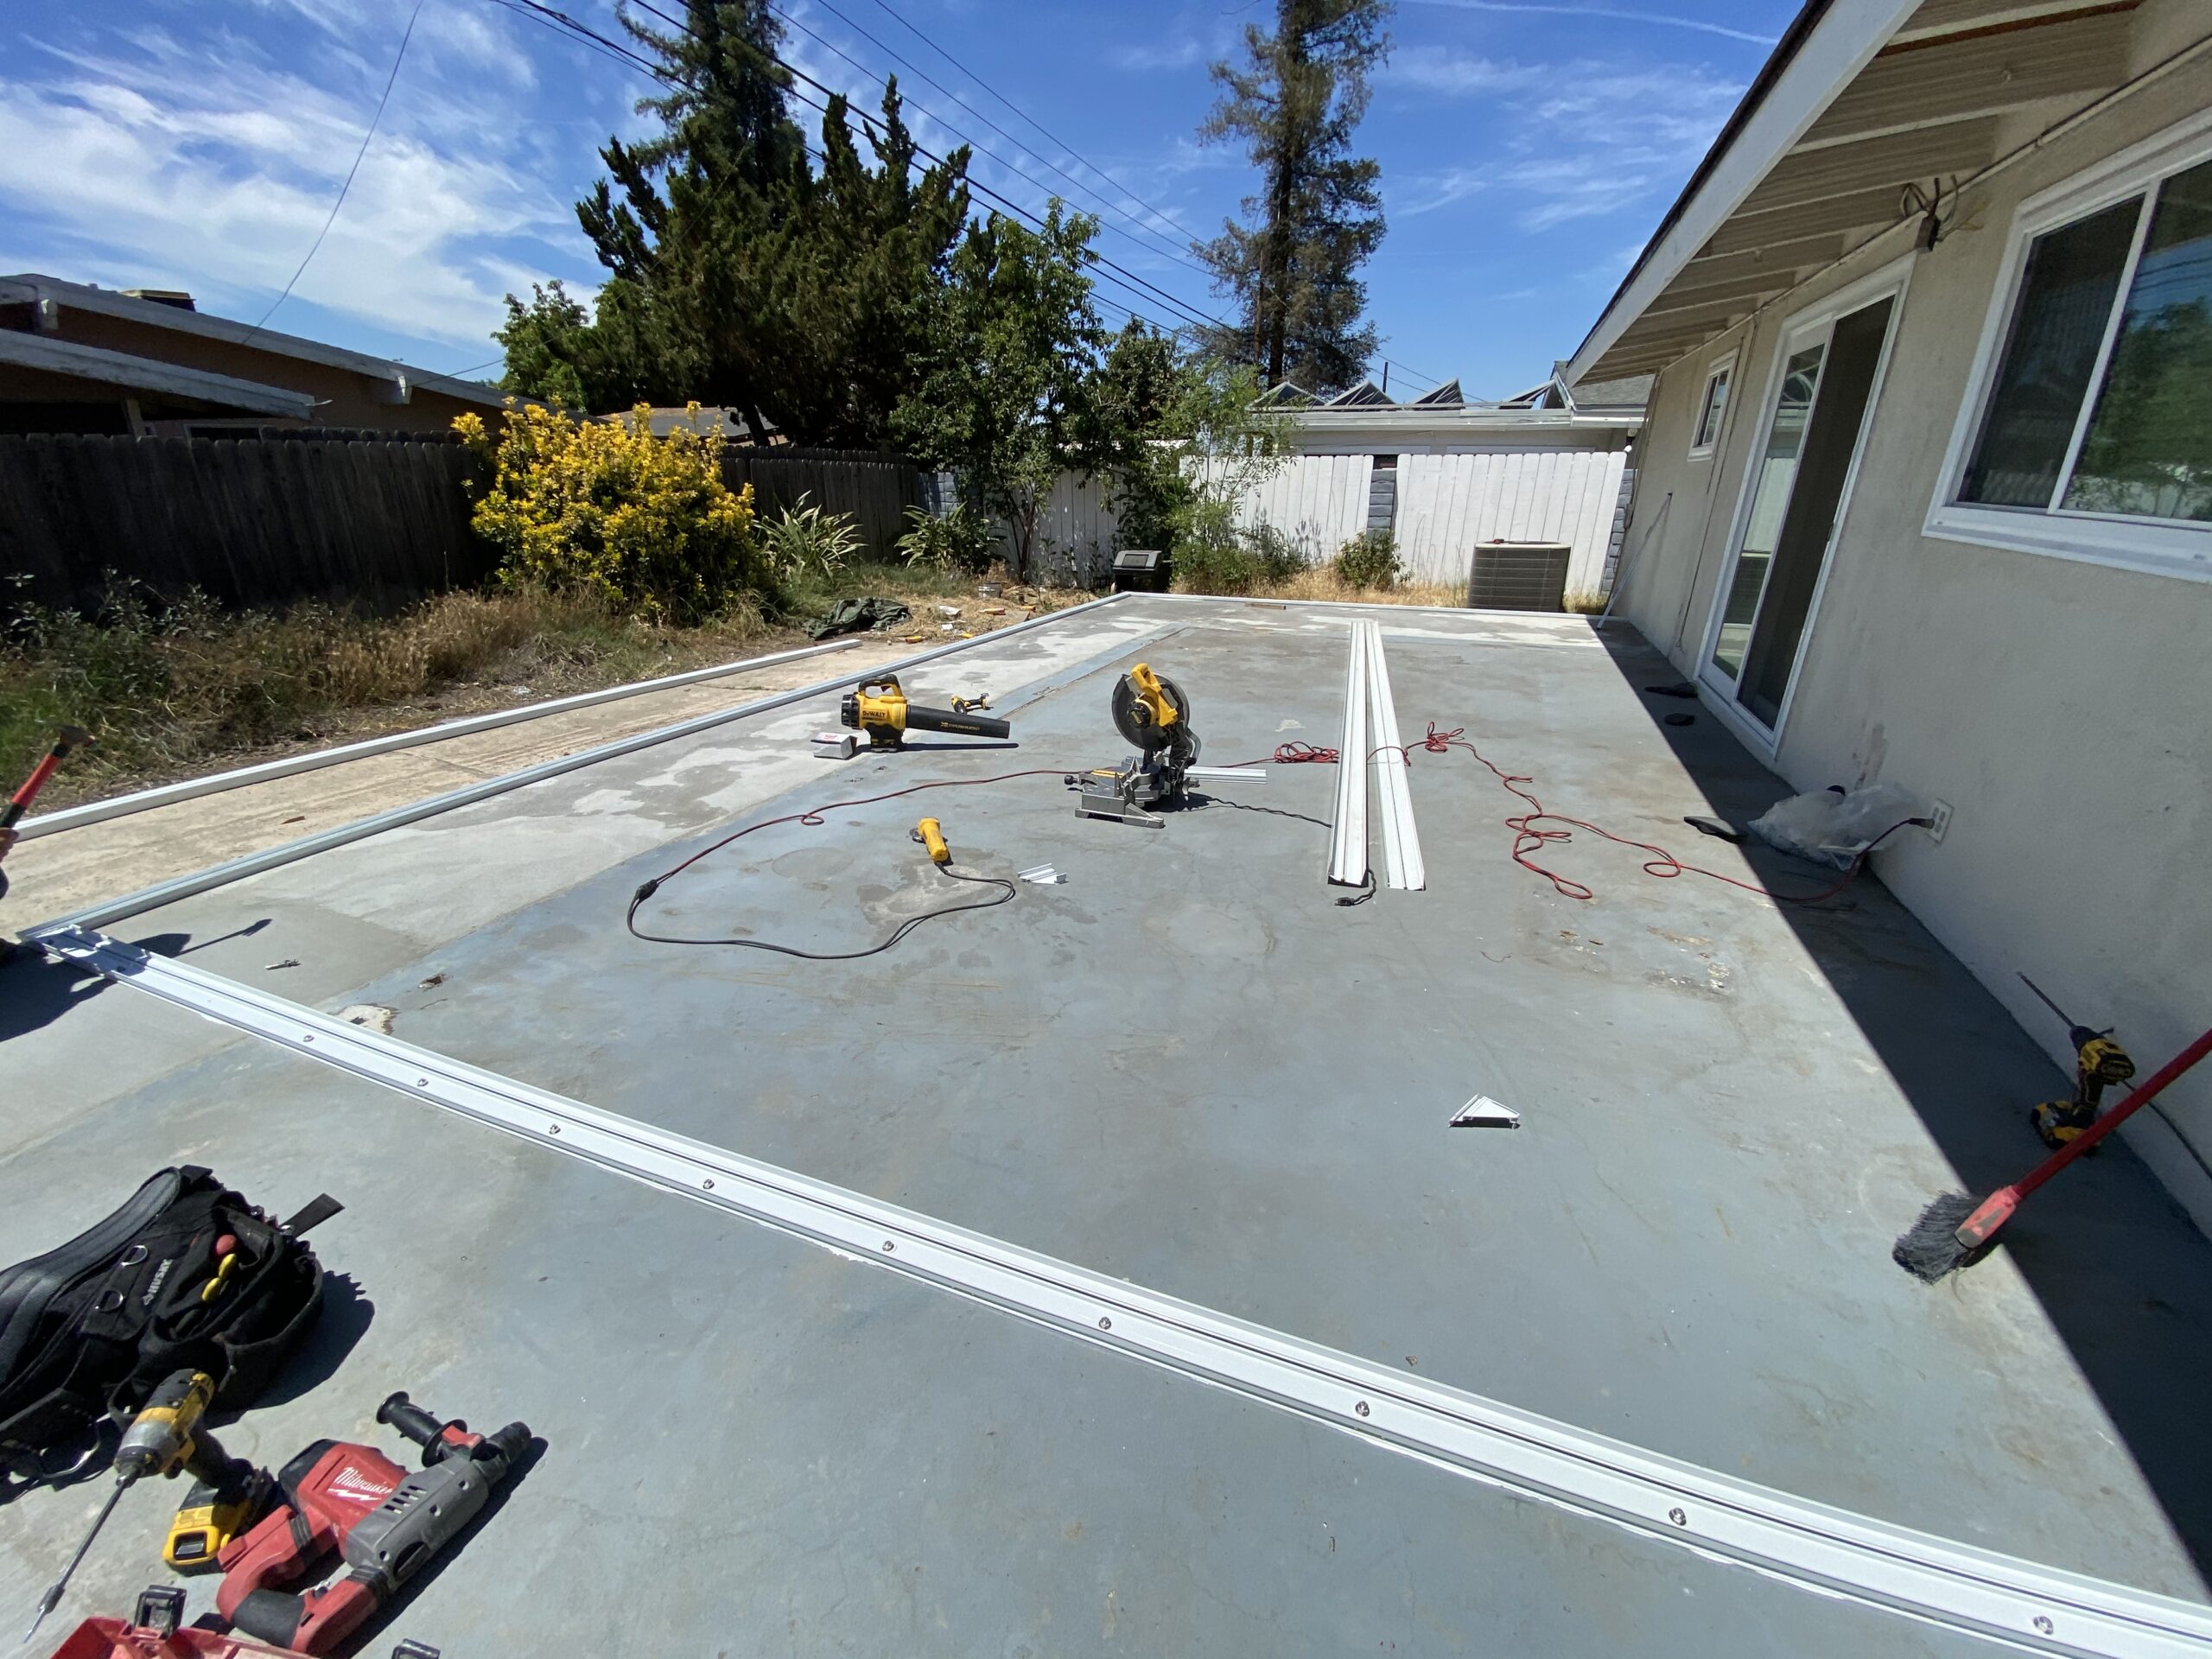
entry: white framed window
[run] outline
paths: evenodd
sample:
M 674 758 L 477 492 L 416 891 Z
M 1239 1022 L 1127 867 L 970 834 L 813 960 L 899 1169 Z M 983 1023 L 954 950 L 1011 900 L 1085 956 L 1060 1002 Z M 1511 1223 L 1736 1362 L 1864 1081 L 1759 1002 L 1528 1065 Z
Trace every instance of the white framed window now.
M 1998 290 L 1925 529 L 1930 536 L 2212 582 L 2212 112 L 2208 112 L 2024 203 L 2016 217 Z
M 1688 455 L 1692 460 L 1710 457 L 1723 429 L 1736 355 L 1732 353 L 1709 367 L 1699 401 Z

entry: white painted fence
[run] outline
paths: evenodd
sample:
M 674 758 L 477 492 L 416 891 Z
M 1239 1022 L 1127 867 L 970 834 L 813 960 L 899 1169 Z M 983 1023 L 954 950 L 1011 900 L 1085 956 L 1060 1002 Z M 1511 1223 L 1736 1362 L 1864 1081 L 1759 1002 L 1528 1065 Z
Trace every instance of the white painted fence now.
M 1367 529 L 1372 455 L 1300 455 L 1288 460 L 1241 499 L 1237 516 L 1240 524 L 1270 524 L 1300 546 L 1309 563 L 1331 560 L 1344 542 Z
M 1573 546 L 1567 582 L 1569 592 L 1600 590 L 1627 456 L 1618 452 L 1535 450 L 1466 454 L 1405 454 L 1399 460 L 1395 526 L 1402 555 L 1412 579 L 1465 586 L 1478 543 L 1492 540 L 1565 542 Z M 1324 563 L 1368 525 L 1372 455 L 1293 456 L 1243 499 L 1236 516 L 1242 524 L 1271 524 L 1300 547 L 1310 563 Z M 1118 540 L 1109 480 L 1063 474 L 1039 518 L 1033 563 L 1039 575 L 1052 581 L 1103 582 Z M 1010 536 L 1001 550 L 1011 557 Z
M 1572 546 L 1566 585 L 1569 594 L 1599 592 L 1627 457 L 1623 452 L 1523 451 L 1468 454 L 1407 454 L 1399 465 L 1397 530 L 1401 555 L 1413 580 L 1465 584 L 1477 543 L 1493 540 L 1564 543 Z

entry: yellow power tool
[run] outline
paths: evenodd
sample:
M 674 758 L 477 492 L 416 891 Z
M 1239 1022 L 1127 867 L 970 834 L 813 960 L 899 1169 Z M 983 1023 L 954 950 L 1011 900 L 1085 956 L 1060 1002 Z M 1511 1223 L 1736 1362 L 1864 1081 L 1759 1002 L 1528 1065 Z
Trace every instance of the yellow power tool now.
M 1165 821 L 1149 810 L 1155 805 L 1179 806 L 1185 797 L 1188 771 L 1198 757 L 1201 743 L 1192 726 L 1190 703 L 1176 683 L 1160 675 L 1141 662 L 1116 682 L 1109 710 L 1117 733 L 1138 751 L 1118 766 L 1067 776 L 1066 785 L 1078 792 L 1077 814 L 1151 828 L 1161 827 Z
M 2101 1033 L 2072 1021 L 2036 983 L 2022 973 L 2023 982 L 2069 1027 L 2069 1040 L 2076 1051 L 2076 1074 L 2072 1098 L 2042 1102 L 2031 1109 L 2029 1120 L 2044 1143 L 2056 1150 L 2075 1139 L 2095 1122 L 2104 1089 L 2129 1082 L 2136 1075 L 2136 1065 L 2122 1047 L 2111 1039 L 2110 1029 Z
M 213 1399 L 215 1383 L 208 1374 L 185 1370 L 171 1375 L 157 1388 L 124 1433 L 113 1458 L 116 1484 L 66 1568 L 43 1597 L 26 1641 L 60 1600 L 69 1581 L 124 1491 L 144 1477 L 190 1472 L 196 1483 L 173 1523 L 163 1557 L 178 1570 L 189 1571 L 213 1565 L 217 1550 L 252 1525 L 272 1494 L 273 1484 L 268 1473 L 227 1454 L 200 1421 Z
M 842 700 L 840 714 L 844 727 L 866 733 L 874 751 L 894 751 L 902 748 L 908 731 L 928 731 L 1003 740 L 1010 736 L 1009 722 L 967 709 L 942 709 L 909 702 L 896 676 L 862 682 Z

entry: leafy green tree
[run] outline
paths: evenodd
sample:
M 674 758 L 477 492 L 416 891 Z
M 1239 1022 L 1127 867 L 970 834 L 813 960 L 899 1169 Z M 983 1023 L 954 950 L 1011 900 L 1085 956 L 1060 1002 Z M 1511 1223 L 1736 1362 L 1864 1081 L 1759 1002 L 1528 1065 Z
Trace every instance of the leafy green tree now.
M 1038 231 L 997 213 L 973 225 L 951 259 L 948 282 L 935 297 L 920 382 L 897 406 L 893 434 L 922 462 L 958 471 L 973 501 L 1005 519 L 1012 539 L 1014 575 L 1025 580 L 1033 567 L 1039 517 L 1061 473 L 1095 474 L 1108 459 L 1097 401 L 1100 359 L 1108 344 L 1083 266 L 1097 222 L 1053 202 Z
M 1217 61 L 1211 68 L 1222 96 L 1198 132 L 1202 142 L 1239 142 L 1261 175 L 1261 189 L 1243 200 L 1243 219 L 1225 221 L 1223 236 L 1193 247 L 1216 275 L 1217 287 L 1233 296 L 1244 321 L 1235 330 L 1205 327 L 1200 338 L 1213 354 L 1257 365 L 1269 386 L 1288 378 L 1316 392 L 1335 391 L 1357 382 L 1378 346 L 1376 328 L 1361 321 L 1366 290 L 1356 274 L 1385 235 L 1377 163 L 1350 154 L 1352 136 L 1369 104 L 1368 74 L 1388 54 L 1389 0 L 1277 0 L 1274 33 L 1247 24 L 1243 64 Z

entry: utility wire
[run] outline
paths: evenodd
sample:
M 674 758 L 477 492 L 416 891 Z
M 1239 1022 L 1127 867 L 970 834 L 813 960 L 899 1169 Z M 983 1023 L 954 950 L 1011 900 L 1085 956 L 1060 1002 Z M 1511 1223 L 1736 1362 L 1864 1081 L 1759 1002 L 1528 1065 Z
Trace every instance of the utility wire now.
M 537 19 L 607 53 L 665 84 L 684 84 L 662 67 L 541 0 L 494 0 L 508 9 Z M 1144 302 L 1146 291 L 1182 313 L 1168 333 L 1202 321 L 1227 327 L 1166 290 L 1093 251 L 1085 250 L 1085 261 L 1118 274 L 1118 277 L 1104 277 Z M 969 187 L 1033 226 L 1041 227 L 1044 219 L 981 181 L 970 178 Z M 767 60 L 826 97 L 843 95 L 772 53 L 763 54 Z M 645 0 L 639 0 L 641 7 L 672 27 L 690 34 L 688 25 Z M 804 107 L 826 115 L 827 106 L 793 86 L 785 89 Z M 941 166 L 944 158 L 917 143 L 916 153 Z M 1124 305 L 1113 307 L 1135 318 L 1143 315 Z M 807 152 L 817 161 L 824 159 L 810 144 Z
M 884 54 L 887 57 L 947 98 L 995 133 L 1102 206 L 1103 211 L 1119 215 L 1150 235 L 1170 251 L 1170 257 L 1202 275 L 1210 274 L 1185 257 L 1188 243 L 1179 245 L 1154 230 L 1096 188 L 1077 177 L 1013 134 L 875 36 L 825 0 L 811 1 Z M 1065 145 L 1059 147 L 1091 172 L 1107 179 L 1116 193 L 1143 207 L 1147 213 L 1165 220 L 1187 238 L 1189 232 Z M 843 50 L 779 7 L 783 20 L 805 33 L 864 73 L 871 73 Z M 1025 178 L 1029 176 L 1001 156 L 992 157 Z M 977 140 L 969 139 L 982 153 L 991 155 Z M 935 117 L 941 124 L 956 131 L 940 115 Z M 1031 177 L 1029 182 L 1046 188 Z
M 581 44 L 667 85 L 684 84 L 661 66 L 541 0 L 494 0 L 494 3 L 564 33 Z M 1151 303 L 1147 293 L 1181 314 L 1166 332 L 1174 333 L 1199 321 L 1225 329 L 1230 327 L 1094 251 L 1084 250 L 1085 261 L 1100 270 L 1096 281 L 1108 283 L 1132 295 L 1141 305 Z M 969 188 L 1034 226 L 1041 227 L 1044 219 L 980 181 L 969 179 Z M 771 52 L 767 60 L 826 97 L 841 95 L 825 84 Z M 1129 319 L 1160 327 L 1156 319 L 1095 289 L 1096 302 Z M 689 25 L 645 0 L 639 0 L 639 6 L 671 27 L 690 35 Z M 804 106 L 826 116 L 827 106 L 793 87 L 785 89 Z M 917 142 L 915 153 L 943 166 L 944 158 Z M 826 157 L 802 137 L 807 154 L 817 162 L 826 162 Z
M 964 75 L 1041 135 L 1050 143 L 1068 154 L 1093 173 L 1114 184 L 1116 188 L 1188 238 L 1194 245 L 1200 239 L 1196 233 L 1173 216 L 1137 194 L 1107 172 L 1085 158 L 1071 146 L 1046 128 L 1025 110 L 999 92 L 951 54 L 931 35 L 895 10 L 884 0 L 873 0 L 874 3 L 960 73 Z M 1414 382 L 1417 387 L 1424 385 L 1432 388 L 1444 384 L 1378 352 L 1377 358 Z M 843 18 L 827 0 L 814 0 L 834 16 L 837 16 L 867 38 L 874 39 Z
M 248 340 L 264 326 L 289 296 L 296 283 L 323 243 L 343 204 L 378 128 L 406 54 L 412 31 L 427 0 L 417 0 L 408 22 L 385 86 L 360 145 L 326 221 L 283 289 L 245 336 Z
M 886 0 L 873 0 L 875 4 L 925 44 L 940 57 L 1030 125 L 1051 143 L 1076 159 L 1090 171 L 1106 180 L 1129 199 L 1193 242 L 1198 239 L 1195 233 L 1172 215 L 1141 197 L 1044 127 L 1032 117 L 957 60 L 933 38 L 886 3 Z M 874 39 L 853 25 L 824 0 L 815 0 L 835 16 L 838 16 L 867 38 Z
M 1202 323 L 1225 329 L 1230 326 L 1094 250 L 1084 250 L 1086 262 L 1116 272 L 1127 289 L 1150 292 L 1161 302 L 1184 314 L 1185 326 Z M 1042 227 L 1045 219 L 981 181 L 971 178 L 968 181 L 970 189 L 1034 226 Z M 825 98 L 847 96 L 775 53 L 763 53 L 764 57 Z M 641 9 L 696 39 L 688 24 L 665 12 L 649 0 L 636 0 Z M 938 165 L 945 165 L 945 158 L 916 141 L 915 153 Z M 792 88 L 792 95 L 806 106 L 827 115 L 827 107 Z M 541 0 L 521 0 L 537 9 Z

